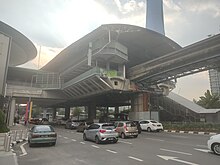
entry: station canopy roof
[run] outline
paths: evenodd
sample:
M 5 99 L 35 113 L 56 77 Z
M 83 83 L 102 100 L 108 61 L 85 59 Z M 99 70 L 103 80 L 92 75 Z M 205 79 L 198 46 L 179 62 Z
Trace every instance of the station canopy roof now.
M 0 33 L 1 33 L 12 39 L 11 46 L 10 55 L 9 66 L 15 66 L 23 64 L 33 59 L 37 56 L 37 50 L 33 43 L 26 37 L 21 33 L 5 23 L 0 21 Z
M 97 40 L 101 37 L 106 36 L 108 37 L 109 31 L 111 35 L 111 39 L 117 41 L 121 44 L 127 47 L 128 51 L 128 63 L 125 65 L 128 67 L 132 67 L 136 65 L 153 59 L 167 54 L 182 48 L 179 45 L 170 39 L 165 36 L 151 30 L 145 28 L 132 25 L 122 24 L 106 24 L 99 27 L 83 37 L 66 48 L 58 54 L 58 55 L 42 68 L 42 70 L 61 73 L 70 67 L 80 62 L 86 55 L 86 50 L 88 52 L 89 42 L 93 42 Z

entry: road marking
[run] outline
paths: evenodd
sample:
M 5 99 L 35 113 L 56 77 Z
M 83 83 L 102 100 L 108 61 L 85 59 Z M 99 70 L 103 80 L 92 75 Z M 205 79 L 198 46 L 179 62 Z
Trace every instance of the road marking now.
M 90 145 L 95 148 L 101 148 L 95 145 Z
M 80 142 L 82 144 L 86 144 L 84 142 Z
M 178 159 L 178 157 L 174 157 L 168 156 L 156 155 L 159 157 L 165 160 L 170 160 L 182 163 L 190 165 L 198 165 L 198 164 L 186 161 Z
M 24 147 L 24 145 L 28 143 L 29 142 L 26 142 L 20 146 L 21 150 L 23 154 L 19 155 L 22 156 L 27 155 L 27 153 Z
M 192 154 L 178 151 L 165 149 L 161 148 L 160 149 L 160 150 L 165 151 L 176 153 L 181 154 L 188 155 L 192 155 Z
M 127 144 L 130 144 L 131 146 L 132 143 L 124 141 L 120 141 L 122 140 L 118 141 L 119 142 Z
M 186 139 L 190 137 L 183 136 L 171 135 L 171 137 L 182 138 L 186 138 Z
M 202 149 L 194 148 L 194 150 L 195 150 L 207 153 L 212 152 L 210 150 L 206 149 Z
M 106 151 L 112 153 L 116 154 L 118 152 L 110 150 L 107 149 Z
M 142 162 L 143 160 L 132 156 L 128 156 L 128 158 Z
M 70 139 L 75 142 L 77 140 L 74 139 Z
M 151 138 L 144 138 L 150 140 L 159 141 L 163 142 L 165 140 Z
M 205 145 L 195 145 L 199 147 L 207 148 L 207 146 Z
M 62 137 L 65 139 L 70 139 L 67 137 Z

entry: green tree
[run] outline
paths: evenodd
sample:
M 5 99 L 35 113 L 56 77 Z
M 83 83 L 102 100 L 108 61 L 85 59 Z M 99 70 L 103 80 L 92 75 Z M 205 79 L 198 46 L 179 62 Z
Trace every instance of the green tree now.
M 9 130 L 6 125 L 5 121 L 5 117 L 4 113 L 0 108 L 0 133 L 6 132 L 10 131 Z
M 73 112 L 73 116 L 77 116 L 78 121 L 79 119 L 79 117 L 82 111 L 79 107 L 75 107 Z
M 208 90 L 207 90 L 204 95 L 205 96 L 201 96 L 199 100 L 197 101 L 194 100 L 196 104 L 197 104 L 207 109 L 211 109 L 220 108 L 220 103 L 219 96 L 216 95 L 212 95 L 210 91 Z

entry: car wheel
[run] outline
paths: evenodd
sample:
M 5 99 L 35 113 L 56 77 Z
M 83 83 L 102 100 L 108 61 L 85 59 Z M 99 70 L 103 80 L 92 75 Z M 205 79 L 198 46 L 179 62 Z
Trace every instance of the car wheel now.
M 123 139 L 127 138 L 126 137 L 124 133 L 121 133 L 121 138 Z
M 56 142 L 54 142 L 53 141 L 52 146 L 55 146 L 56 144 Z
M 213 146 L 212 147 L 213 151 L 216 155 L 220 155 L 220 143 L 215 143 L 211 145 Z
M 149 126 L 147 129 L 147 132 L 151 132 L 151 128 Z
M 87 138 L 85 132 L 83 135 L 83 140 L 86 141 L 87 141 Z
M 98 144 L 100 143 L 100 141 L 97 135 L 95 138 L 95 143 Z
M 137 138 L 138 136 L 139 135 L 135 135 L 134 138 Z

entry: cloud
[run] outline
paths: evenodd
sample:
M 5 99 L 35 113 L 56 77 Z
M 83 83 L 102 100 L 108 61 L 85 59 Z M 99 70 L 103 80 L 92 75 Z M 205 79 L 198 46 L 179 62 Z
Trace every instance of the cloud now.
M 194 99 L 198 100 L 200 96 L 203 96 L 205 92 L 209 89 L 210 90 L 209 84 L 208 71 L 204 71 L 206 72 L 203 72 L 191 75 L 177 79 L 177 81 L 176 88 L 172 91 L 184 97 L 189 99 L 189 100 L 193 101 L 193 99 Z
M 216 17 L 220 17 L 220 1 L 216 0 L 208 0 L 210 1 L 204 0 L 195 0 L 193 1 L 186 1 L 182 2 L 182 4 L 185 8 L 185 9 L 197 14 L 205 13 L 210 15 L 215 18 Z

